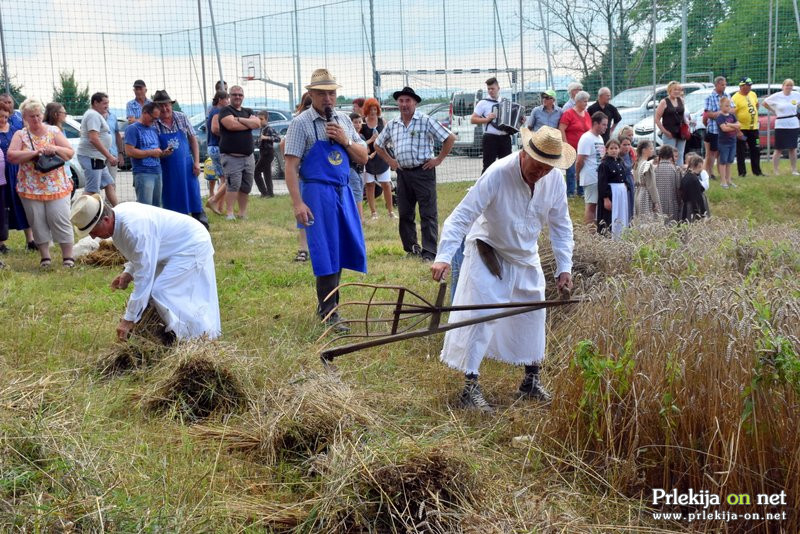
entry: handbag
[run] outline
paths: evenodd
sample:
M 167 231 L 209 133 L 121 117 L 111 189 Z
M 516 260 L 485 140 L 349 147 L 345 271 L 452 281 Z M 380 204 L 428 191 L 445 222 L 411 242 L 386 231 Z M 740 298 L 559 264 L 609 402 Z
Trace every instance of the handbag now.
M 48 173 L 63 166 L 65 164 L 65 160 L 56 154 L 50 155 L 40 154 L 34 161 L 34 166 L 35 170 L 43 174 Z M 34 143 L 29 130 L 26 129 L 31 143 L 32 150 L 36 150 Z
M 681 122 L 680 129 L 680 138 L 684 140 L 688 140 L 691 139 L 692 135 L 689 126 L 686 122 Z

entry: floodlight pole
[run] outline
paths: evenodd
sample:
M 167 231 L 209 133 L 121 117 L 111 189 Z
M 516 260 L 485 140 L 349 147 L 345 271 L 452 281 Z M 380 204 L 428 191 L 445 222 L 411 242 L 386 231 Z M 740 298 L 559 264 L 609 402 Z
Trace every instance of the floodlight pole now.
M 215 22 L 212 5 L 212 1 L 208 0 L 208 5 L 211 22 L 212 33 L 212 37 L 214 41 L 217 62 L 218 66 L 219 74 L 219 80 L 224 82 L 223 72 L 217 36 Z
M 7 61 L 2 18 L 2 9 L 0 6 L 0 47 L 2 50 L 3 72 L 5 84 L 5 92 L 11 95 L 11 89 L 9 76 L 8 71 L 8 65 Z
M 201 0 L 197 0 L 198 20 L 199 27 L 200 47 L 201 64 L 202 82 L 203 107 L 204 113 L 208 113 L 207 98 L 206 77 L 203 34 L 202 17 L 201 11 L 202 7 Z

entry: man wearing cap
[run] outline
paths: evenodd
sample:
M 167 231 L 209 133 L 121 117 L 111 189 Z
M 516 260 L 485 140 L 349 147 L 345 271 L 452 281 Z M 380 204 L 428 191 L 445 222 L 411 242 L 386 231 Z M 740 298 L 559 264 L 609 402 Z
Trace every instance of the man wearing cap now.
M 364 165 L 368 155 L 366 144 L 355 130 L 348 114 L 334 110 L 339 85 L 333 75 L 326 69 L 317 69 L 312 73 L 311 82 L 306 86 L 313 105 L 292 119 L 285 137 L 285 163 L 286 185 L 292 200 L 294 214 L 299 228 L 305 228 L 312 267 L 315 276 L 318 303 L 317 314 L 340 334 L 350 330 L 334 310 L 338 302 L 338 291 L 330 298 L 326 298 L 339 284 L 342 268 L 366 273 L 366 252 L 360 219 L 352 191 L 349 186 L 350 161 Z
M 399 217 L 399 233 L 404 249 L 409 255 L 418 256 L 427 261 L 433 261 L 437 251 L 438 221 L 435 167 L 441 164 L 452 148 L 456 138 L 449 130 L 427 115 L 416 111 L 416 106 L 422 99 L 409 86 L 393 93 L 400 111 L 400 116 L 388 122 L 374 144 L 377 154 L 388 163 L 391 169 L 397 171 L 397 197 Z M 415 211 L 417 202 L 419 205 L 422 247 L 418 244 L 415 220 Z M 438 156 L 434 157 L 434 140 L 442 141 L 442 148 Z M 392 156 L 387 150 L 390 143 L 392 147 Z
M 559 130 L 545 125 L 534 133 L 524 126 L 520 133 L 523 150 L 499 161 L 484 173 L 444 223 L 439 252 L 431 268 L 433 280 L 442 280 L 449 270 L 452 257 L 466 235 L 465 256 L 454 300 L 454 306 L 544 300 L 545 282 L 538 253 L 538 237 L 543 227 L 548 226 L 557 267 L 555 273 L 559 290 L 571 290 L 573 236 L 562 169 L 569 167 L 575 160 L 575 150 L 562 140 Z M 466 383 L 460 398 L 461 407 L 487 411 L 493 411 L 484 398 L 478 383 L 479 366 L 485 356 L 525 367 L 524 377 L 518 392 L 524 398 L 548 401 L 550 396 L 539 381 L 539 369 L 545 353 L 545 309 L 460 328 L 447 332 L 440 358 L 446 365 L 465 373 Z M 451 311 L 449 322 L 465 321 L 498 312 L 496 310 Z
M 542 104 L 533 108 L 526 125 L 531 131 L 536 132 L 543 126 L 549 126 L 557 129 L 562 113 L 562 109 L 556 105 L 556 94 L 554 90 L 550 89 L 541 93 L 541 100 Z
M 567 88 L 570 99 L 563 105 L 562 112 L 566 112 L 570 108 L 574 107 L 575 103 L 575 97 L 577 93 L 583 90 L 582 84 L 578 82 L 570 82 Z
M 159 108 L 160 113 L 155 125 L 159 140 L 159 146 L 162 151 L 161 159 L 162 177 L 162 206 L 167 209 L 190 215 L 199 221 L 208 229 L 208 220 L 203 208 L 200 192 L 198 177 L 200 173 L 199 146 L 195 132 L 184 113 L 173 110 L 173 101 L 165 90 L 159 90 L 154 93 L 153 101 Z
M 153 305 L 166 326 L 166 331 L 171 332 L 180 340 L 205 336 L 212 340 L 220 335 L 221 329 L 213 256 L 214 251 L 209 234 L 199 222 L 185 215 L 152 206 L 131 202 L 122 203 L 112 208 L 98 194 L 78 196 L 71 208 L 71 219 L 79 238 L 88 234 L 93 238 L 113 238 L 114 245 L 127 260 L 122 273 L 114 278 L 111 284 L 111 289 L 126 289 L 132 281 L 134 286 L 124 314 L 117 328 L 117 336 L 122 342 L 126 339 L 148 305 Z
M 162 173 L 160 159 L 163 155 L 169 156 L 172 151 L 161 151 L 159 143 L 158 134 L 154 125 L 160 114 L 160 110 L 156 104 L 149 102 L 142 107 L 142 112 L 140 118 L 125 129 L 125 150 L 131 161 L 134 188 L 137 202 L 160 207 L 162 192 Z
M 598 111 L 602 112 L 608 119 L 607 129 L 602 135 L 603 141 L 607 143 L 613 130 L 622 119 L 621 115 L 615 106 L 610 103 L 611 97 L 611 90 L 607 87 L 603 87 L 598 90 L 597 101 L 586 109 L 590 116 Z
M 493 106 L 497 104 L 500 90 L 498 81 L 494 76 L 486 80 L 487 90 L 489 97 L 481 100 L 476 104 L 471 119 L 471 124 L 484 124 L 484 133 L 482 137 L 483 173 L 495 160 L 503 158 L 511 153 L 511 136 L 506 132 L 498 129 L 491 123 L 496 119 L 496 115 L 493 111 Z
M 740 124 L 744 139 L 737 139 L 736 153 L 738 173 L 739 177 L 746 177 L 745 151 L 749 152 L 752 172 L 756 176 L 763 176 L 760 166 L 760 151 L 757 95 L 751 91 L 752 81 L 748 76 L 739 81 L 739 91 L 731 96 L 731 101 L 734 107 L 737 120 Z
M 133 85 L 133 87 L 135 98 L 127 103 L 126 108 L 126 114 L 129 125 L 137 120 L 141 116 L 142 106 L 151 101 L 146 97 L 147 89 L 144 80 L 136 80 Z

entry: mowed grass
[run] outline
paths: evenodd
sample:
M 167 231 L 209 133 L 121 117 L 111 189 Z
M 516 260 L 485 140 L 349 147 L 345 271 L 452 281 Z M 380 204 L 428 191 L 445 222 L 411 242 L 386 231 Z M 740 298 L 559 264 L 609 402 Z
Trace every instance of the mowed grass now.
M 315 469 L 313 454 L 304 461 L 279 456 L 274 462 L 231 450 L 225 442 L 224 428 L 247 429 L 248 416 L 210 420 L 222 432 L 203 437 L 178 418 L 161 416 L 143 409 L 142 397 L 165 377 L 148 368 L 108 380 L 96 372 L 96 360 L 115 348 L 114 333 L 129 292 L 112 292 L 108 285 L 119 269 L 82 266 L 39 271 L 37 255 L 25 253 L 21 233 L 13 232 L 6 270 L 0 271 L 0 499 L 0 530 L 50 531 L 65 530 L 136 532 L 229 532 L 283 530 L 287 523 L 273 520 L 282 506 L 299 505 L 298 532 L 333 530 L 321 517 L 331 509 L 333 467 Z M 620 491 L 596 465 L 591 465 L 575 449 L 538 445 L 520 449 L 512 447 L 512 438 L 547 428 L 548 412 L 537 406 L 515 403 L 512 394 L 521 376 L 518 369 L 486 360 L 481 378 L 488 398 L 502 407 L 498 416 L 486 418 L 453 409 L 463 378 L 438 362 L 441 335 L 353 353 L 337 359 L 339 376 L 363 405 L 380 418 L 376 426 L 336 442 L 336 451 L 392 451 L 411 443 L 423 450 L 434 445 L 466 457 L 466 468 L 484 490 L 480 501 L 459 509 L 458 530 L 481 532 L 604 532 L 614 529 L 655 532 L 685 529 L 686 524 L 654 522 L 644 506 L 650 494 Z M 231 369 L 249 385 L 250 415 L 273 410 L 280 390 L 304 374 L 321 370 L 318 338 L 323 331 L 313 314 L 316 302 L 310 263 L 295 263 L 296 235 L 289 200 L 285 197 L 266 200 L 252 198 L 249 220 L 230 222 L 211 216 L 224 342 L 247 358 Z M 739 179 L 740 189 L 725 191 L 713 182 L 709 196 L 715 217 L 748 219 L 755 225 L 782 221 L 795 230 L 800 216 L 800 178 L 786 176 Z M 380 220 L 365 223 L 369 274 L 345 272 L 342 281 L 405 285 L 432 299 L 438 286 L 430 280 L 429 264 L 404 257 L 396 225 L 379 205 Z M 569 392 L 576 375 L 557 372 L 571 360 L 575 347 L 554 339 L 544 380 L 556 391 Z M 440 224 L 466 192 L 468 183 L 439 186 Z M 574 222 L 582 221 L 582 200 L 569 202 Z M 641 264 L 658 273 L 659 266 L 640 253 Z M 566 424 L 551 435 L 571 436 Z M 596 342 L 593 331 L 576 336 Z M 343 298 L 364 295 L 355 289 Z M 347 522 L 335 525 L 345 531 Z

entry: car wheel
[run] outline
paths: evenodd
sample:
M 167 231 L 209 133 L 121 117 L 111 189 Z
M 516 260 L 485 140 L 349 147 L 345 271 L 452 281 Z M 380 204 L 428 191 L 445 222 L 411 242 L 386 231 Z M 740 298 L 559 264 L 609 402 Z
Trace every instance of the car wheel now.
M 280 178 L 284 178 L 284 172 L 277 157 L 274 157 L 271 166 L 271 170 L 272 178 L 275 179 Z

